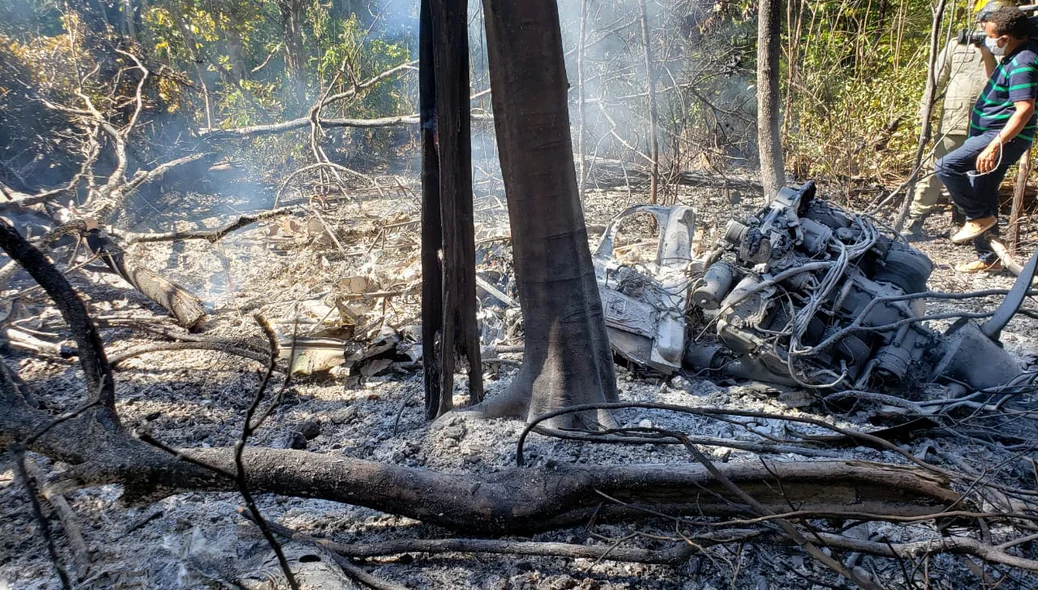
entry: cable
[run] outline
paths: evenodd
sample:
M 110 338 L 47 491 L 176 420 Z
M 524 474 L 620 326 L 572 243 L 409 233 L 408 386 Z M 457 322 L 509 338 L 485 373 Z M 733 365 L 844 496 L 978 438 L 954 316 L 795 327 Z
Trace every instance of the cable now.
M 990 170 L 988 172 L 980 173 L 972 171 L 967 171 L 966 175 L 971 178 L 975 178 L 983 176 L 990 174 L 999 168 L 1001 164 L 1003 155 L 1003 145 L 1001 139 L 999 142 L 999 153 L 998 158 L 994 167 Z

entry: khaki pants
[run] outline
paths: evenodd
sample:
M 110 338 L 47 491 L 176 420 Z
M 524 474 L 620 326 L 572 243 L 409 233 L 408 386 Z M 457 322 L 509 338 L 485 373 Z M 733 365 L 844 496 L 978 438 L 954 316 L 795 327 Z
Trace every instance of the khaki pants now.
M 940 138 L 935 147 L 933 156 L 922 164 L 922 170 L 928 172 L 916 184 L 909 216 L 912 219 L 922 218 L 929 214 L 934 206 L 939 200 L 943 184 L 934 174 L 930 173 L 933 169 L 935 162 L 961 146 L 968 137 L 964 134 L 955 134 L 949 133 Z

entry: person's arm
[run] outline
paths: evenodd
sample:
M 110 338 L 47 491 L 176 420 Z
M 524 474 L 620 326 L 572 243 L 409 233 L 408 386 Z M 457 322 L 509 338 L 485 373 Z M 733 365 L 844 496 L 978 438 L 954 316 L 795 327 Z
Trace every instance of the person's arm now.
M 1002 146 L 1011 141 L 1023 130 L 1035 110 L 1035 100 L 1031 98 L 1026 100 L 1014 101 L 1015 112 L 1000 131 L 996 137 L 977 158 L 976 169 L 978 173 L 986 173 L 992 170 L 997 166 Z
M 1032 51 L 1028 50 L 1020 54 L 1013 60 L 1019 64 L 1010 68 L 1008 79 L 1008 97 L 1014 106 L 1014 111 L 1003 127 L 992 141 L 978 157 L 976 165 L 977 171 L 981 173 L 989 172 L 997 166 L 1002 146 L 1011 141 L 1025 128 L 1035 111 L 1035 100 L 1038 95 L 1038 59 Z

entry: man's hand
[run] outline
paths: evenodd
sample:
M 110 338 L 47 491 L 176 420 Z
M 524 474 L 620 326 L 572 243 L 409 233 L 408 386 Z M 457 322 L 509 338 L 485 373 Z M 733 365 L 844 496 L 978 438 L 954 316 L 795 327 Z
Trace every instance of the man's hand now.
M 995 169 L 998 163 L 1001 149 L 1001 144 L 997 142 L 986 147 L 977 158 L 975 167 L 978 173 L 985 174 Z

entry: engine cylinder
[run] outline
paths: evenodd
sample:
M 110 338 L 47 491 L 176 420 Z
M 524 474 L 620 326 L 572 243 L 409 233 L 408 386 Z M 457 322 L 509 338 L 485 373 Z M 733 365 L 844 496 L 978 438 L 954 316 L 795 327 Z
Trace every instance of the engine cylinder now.
M 731 289 L 735 276 L 735 270 L 729 263 L 719 262 L 709 266 L 703 276 L 701 286 L 695 290 L 693 295 L 696 305 L 703 309 L 712 311 L 719 308 L 721 302 Z

